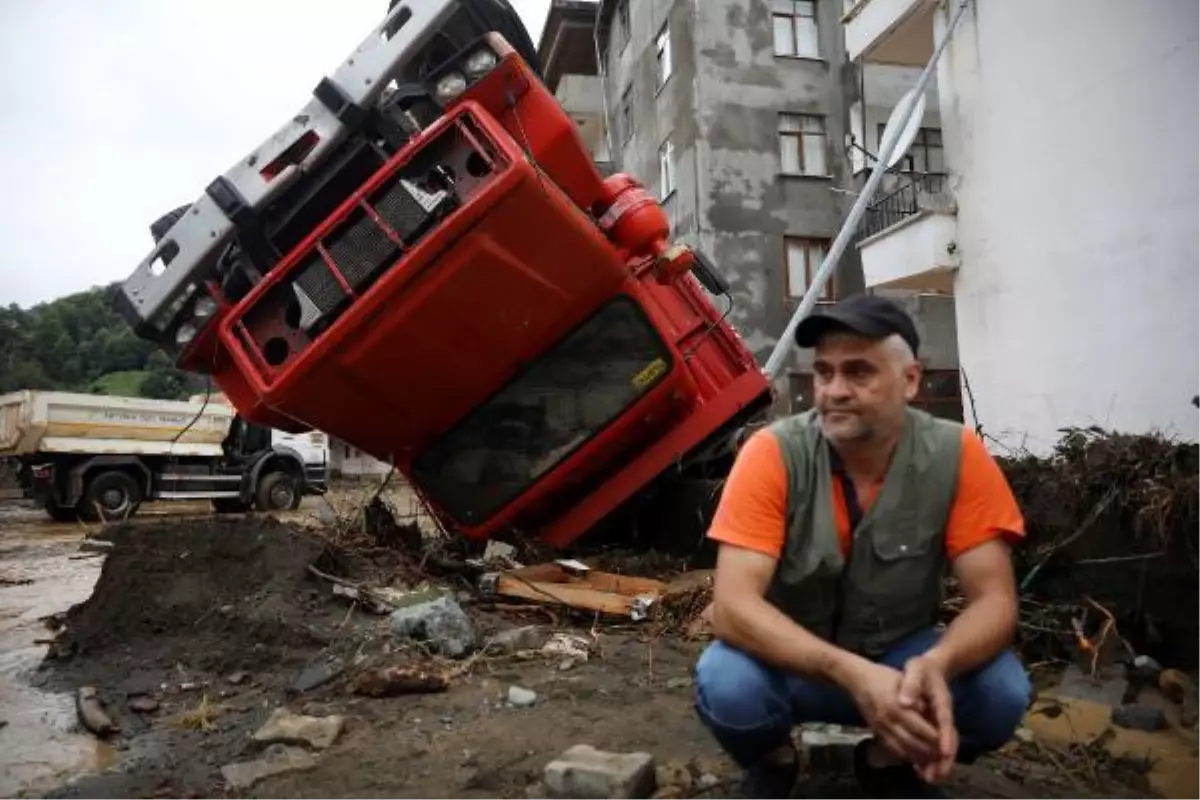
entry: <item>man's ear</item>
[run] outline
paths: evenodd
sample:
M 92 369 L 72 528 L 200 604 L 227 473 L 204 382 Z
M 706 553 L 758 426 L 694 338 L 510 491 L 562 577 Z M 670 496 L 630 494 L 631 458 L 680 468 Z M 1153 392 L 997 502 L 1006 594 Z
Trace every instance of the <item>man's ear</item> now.
M 914 360 L 907 365 L 904 369 L 905 393 L 906 401 L 910 402 L 914 400 L 919 391 L 923 374 L 923 368 L 919 361 Z

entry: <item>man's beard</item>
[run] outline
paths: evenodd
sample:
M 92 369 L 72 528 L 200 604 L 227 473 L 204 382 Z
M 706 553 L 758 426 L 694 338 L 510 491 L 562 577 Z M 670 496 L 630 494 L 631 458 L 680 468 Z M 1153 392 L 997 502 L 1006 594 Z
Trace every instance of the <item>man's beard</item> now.
M 875 428 L 859 414 L 836 408 L 829 408 L 820 414 L 821 427 L 826 438 L 837 444 L 858 444 L 869 441 L 875 436 Z M 825 414 L 839 412 L 847 416 L 835 424 L 831 424 L 825 419 Z

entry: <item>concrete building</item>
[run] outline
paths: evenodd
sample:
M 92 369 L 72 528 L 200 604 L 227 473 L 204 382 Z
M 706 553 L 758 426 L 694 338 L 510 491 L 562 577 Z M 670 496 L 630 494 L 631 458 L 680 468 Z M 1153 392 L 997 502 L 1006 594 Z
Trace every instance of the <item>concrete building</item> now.
M 952 291 L 961 362 L 979 423 L 1001 444 L 1046 453 L 1060 437 L 1061 427 L 1097 425 L 1130 433 L 1158 431 L 1194 441 L 1197 437 L 1198 319 L 1197 60 L 1198 9 L 1194 0 L 1160 0 L 1131 8 L 1114 0 L 967 0 L 968 6 L 939 63 L 928 117 L 939 121 L 941 154 L 927 156 L 946 176 L 884 192 L 875 202 L 858 249 L 867 286 Z M 861 74 L 886 73 L 890 89 L 863 88 L 856 102 L 857 135 L 870 142 L 881 115 L 917 78 L 960 0 L 847 0 L 843 18 L 847 54 Z
M 635 175 L 658 194 L 680 239 L 707 252 L 733 287 L 730 318 L 763 364 L 807 289 L 853 201 L 857 182 L 854 155 L 865 160 L 864 142 L 850 139 L 850 106 L 860 94 L 864 76 L 846 62 L 841 0 L 603 0 L 599 5 L 603 78 L 609 123 L 609 148 L 617 169 Z M 925 342 L 920 356 L 930 372 L 929 391 L 918 402 L 948 416 L 961 416 L 952 304 L 932 290 L 919 293 L 901 288 L 887 290 L 910 306 Z M 793 401 L 780 410 L 804 408 L 811 397 L 810 354 L 796 351 L 782 398 Z M 827 301 L 865 288 L 856 248 L 850 248 L 821 297 Z M 952 376 L 952 391 L 946 392 L 945 375 Z
M 575 121 L 584 140 L 602 172 L 610 174 L 612 166 L 605 121 L 602 84 L 597 66 L 594 32 L 598 6 L 593 0 L 553 0 L 538 45 L 538 55 L 543 71 L 544 82 L 563 108 Z

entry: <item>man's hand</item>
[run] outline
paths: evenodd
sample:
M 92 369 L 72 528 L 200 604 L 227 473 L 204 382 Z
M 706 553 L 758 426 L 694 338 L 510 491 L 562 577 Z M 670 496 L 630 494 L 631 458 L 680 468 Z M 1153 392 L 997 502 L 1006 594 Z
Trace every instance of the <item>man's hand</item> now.
M 848 688 L 865 721 L 891 754 L 918 766 L 939 762 L 939 731 L 927 718 L 920 703 L 903 704 L 901 691 L 904 675 L 896 669 L 864 660 L 857 668 Z
M 931 783 L 943 781 L 949 777 L 953 769 L 958 748 L 958 736 L 953 717 L 953 704 L 944 670 L 936 660 L 925 656 L 918 656 L 907 660 L 898 694 L 899 706 L 925 714 L 937 727 L 937 752 L 933 758 L 923 761 L 914 762 L 922 779 Z

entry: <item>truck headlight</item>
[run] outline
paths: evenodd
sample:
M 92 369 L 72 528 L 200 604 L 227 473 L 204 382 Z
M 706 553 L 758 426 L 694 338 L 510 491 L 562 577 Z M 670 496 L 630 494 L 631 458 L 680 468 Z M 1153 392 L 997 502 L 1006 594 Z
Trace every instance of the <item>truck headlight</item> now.
M 185 346 L 193 340 L 197 333 L 197 329 L 194 324 L 187 322 L 180 326 L 177 331 L 175 337 L 176 344 L 180 346 Z
M 197 299 L 193 309 L 193 313 L 195 317 L 203 319 L 212 316 L 217 309 L 217 304 L 215 300 L 207 295 L 204 295 Z
M 467 87 L 467 82 L 465 78 L 461 73 L 455 72 L 451 72 L 441 78 L 437 83 L 435 88 L 436 96 L 439 101 L 445 102 L 450 100 L 462 93 Z
M 483 48 L 471 54 L 467 59 L 465 63 L 465 67 L 468 74 L 473 78 L 478 78 L 492 69 L 497 63 L 497 55 L 489 49 Z

